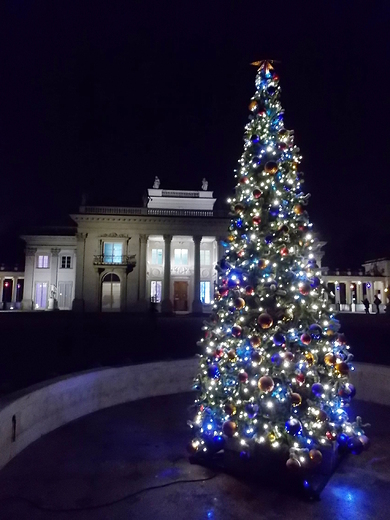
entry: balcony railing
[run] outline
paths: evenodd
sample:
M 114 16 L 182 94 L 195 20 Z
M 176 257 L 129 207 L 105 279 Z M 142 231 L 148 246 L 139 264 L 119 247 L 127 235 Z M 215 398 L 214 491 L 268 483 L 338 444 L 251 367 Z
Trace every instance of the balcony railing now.
M 80 213 L 85 214 L 125 215 L 144 216 L 169 216 L 200 217 L 228 218 L 228 212 L 221 210 L 207 210 L 185 209 L 165 209 L 138 207 L 133 208 L 131 207 L 119 207 L 97 206 L 80 206 Z
M 112 265 L 131 266 L 135 266 L 135 255 L 95 255 L 93 261 L 94 265 Z

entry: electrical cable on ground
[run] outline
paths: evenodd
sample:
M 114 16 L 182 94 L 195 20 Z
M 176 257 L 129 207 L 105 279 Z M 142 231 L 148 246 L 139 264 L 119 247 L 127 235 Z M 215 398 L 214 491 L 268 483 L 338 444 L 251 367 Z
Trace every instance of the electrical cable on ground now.
M 79 512 L 98 509 L 111 506 L 119 503 L 141 494 L 150 491 L 169 487 L 178 484 L 188 483 L 205 482 L 214 479 L 217 475 L 215 472 L 212 476 L 204 478 L 198 479 L 179 480 L 160 485 L 147 487 L 107 503 L 79 508 L 72 508 L 64 509 L 45 507 L 30 499 L 24 497 L 14 496 L 10 496 L 0 499 L 0 502 L 4 502 L 10 500 L 22 501 L 41 511 L 51 512 L 56 513 Z

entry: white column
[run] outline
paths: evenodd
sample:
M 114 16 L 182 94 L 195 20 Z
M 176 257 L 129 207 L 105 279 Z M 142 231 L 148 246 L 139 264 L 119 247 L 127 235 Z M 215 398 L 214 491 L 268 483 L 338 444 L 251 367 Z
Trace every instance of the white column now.
M 139 236 L 140 246 L 140 255 L 139 278 L 139 301 L 146 302 L 146 283 L 147 261 L 147 247 L 148 235 L 142 234 Z
M 203 313 L 203 308 L 202 304 L 200 300 L 200 243 L 202 239 L 202 236 L 193 236 L 194 248 L 194 299 L 192 305 L 192 313 Z
M 351 283 L 349 282 L 347 282 L 346 285 L 346 303 L 351 306 L 352 302 L 352 291 L 350 287 Z
M 340 283 L 335 283 L 335 298 L 336 310 L 339 310 L 340 302 Z M 338 290 L 337 288 L 338 286 Z
M 361 283 L 356 282 L 356 299 L 357 299 L 356 303 L 358 304 L 362 304 L 363 296 L 363 288 Z
M 60 248 L 52 248 L 51 251 L 50 275 L 49 300 L 49 309 L 53 310 L 58 308 L 57 302 L 58 300 L 58 276 L 59 260 Z M 54 293 L 55 295 L 53 299 L 51 296 L 52 287 L 54 287 Z
M 33 310 L 34 288 L 35 257 L 37 249 L 35 248 L 27 247 L 25 253 L 26 257 L 25 262 L 25 268 L 24 289 L 22 305 L 22 310 Z M 2 289 L 1 291 L 1 302 L 2 300 Z
M 16 277 L 12 277 L 12 288 L 11 303 L 17 302 L 16 301 L 16 297 L 17 283 L 17 279 Z
M 76 233 L 77 243 L 76 270 L 75 297 L 72 306 L 73 310 L 78 311 L 84 311 L 84 287 L 85 265 L 85 257 L 86 241 L 89 233 Z
M 172 235 L 164 235 L 164 271 L 163 294 L 163 298 L 162 302 L 161 307 L 162 312 L 166 313 L 170 313 L 173 311 L 173 307 L 172 302 L 170 298 L 170 291 L 171 269 L 171 249 Z

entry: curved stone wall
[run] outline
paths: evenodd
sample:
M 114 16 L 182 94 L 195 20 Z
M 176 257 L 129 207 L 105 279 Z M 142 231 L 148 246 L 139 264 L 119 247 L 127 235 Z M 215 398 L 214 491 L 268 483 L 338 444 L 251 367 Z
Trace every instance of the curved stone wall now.
M 186 392 L 192 388 L 192 382 L 197 369 L 198 362 L 196 358 L 181 360 L 169 361 L 94 370 L 59 378 L 31 387 L 0 400 L 0 468 L 31 443 L 43 435 L 75 419 L 104 408 L 131 401 L 155 396 Z M 352 382 L 356 386 L 359 399 L 383 404 L 390 405 L 390 367 L 367 364 L 356 364 L 356 371 L 352 373 Z

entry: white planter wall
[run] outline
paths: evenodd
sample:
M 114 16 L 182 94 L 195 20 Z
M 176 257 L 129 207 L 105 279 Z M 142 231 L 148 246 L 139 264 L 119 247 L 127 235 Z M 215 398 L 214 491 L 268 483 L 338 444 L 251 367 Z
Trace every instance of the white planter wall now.
M 0 469 L 28 445 L 47 433 L 75 419 L 104 408 L 127 402 L 155 396 L 186 392 L 192 389 L 193 378 L 197 371 L 198 358 L 169 361 L 94 370 L 49 381 L 23 390 L 0 400 Z M 390 405 L 390 367 L 367 364 L 356 364 L 356 371 L 352 373 L 352 383 L 356 386 L 358 399 L 386 405 Z M 13 441 L 13 417 L 15 417 L 15 439 Z

